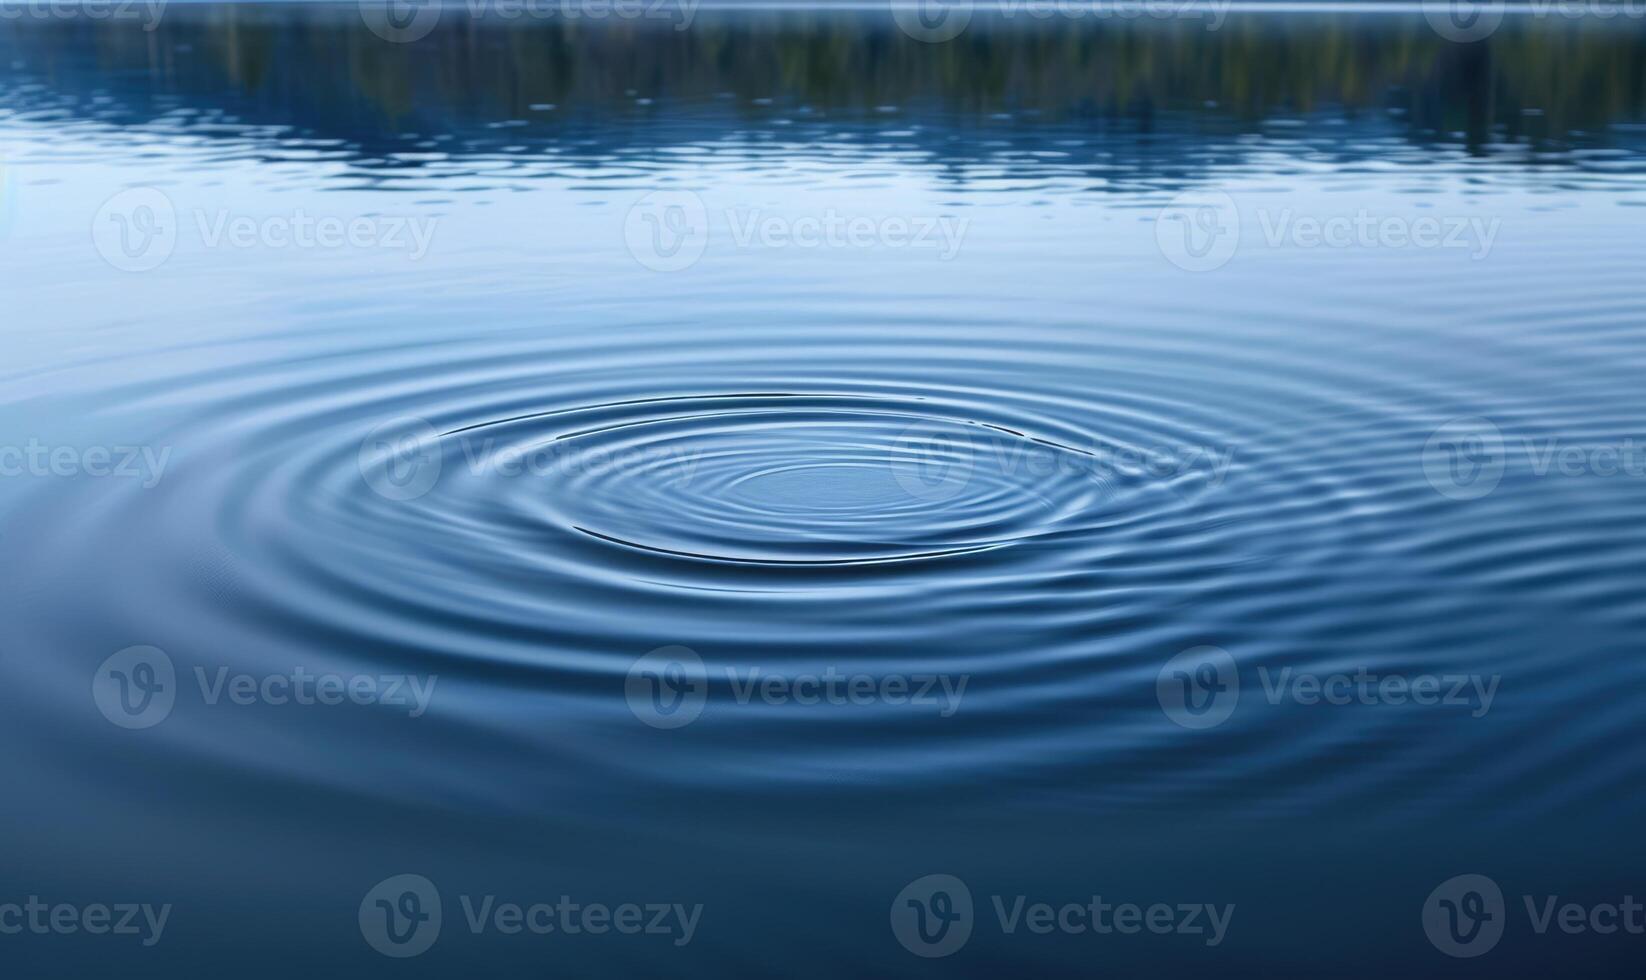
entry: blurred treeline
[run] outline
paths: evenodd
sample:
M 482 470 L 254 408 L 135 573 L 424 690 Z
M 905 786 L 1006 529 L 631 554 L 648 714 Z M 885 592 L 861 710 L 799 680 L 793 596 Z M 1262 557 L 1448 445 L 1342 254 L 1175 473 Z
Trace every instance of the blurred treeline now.
M 977 18 L 961 37 L 941 44 L 919 42 L 900 33 L 890 15 L 805 12 L 782 14 L 699 12 L 687 30 L 664 21 L 580 22 L 558 18 L 509 21 L 448 8 L 433 33 L 412 43 L 391 44 L 368 30 L 356 7 L 214 5 L 169 7 L 153 32 L 136 22 L 17 19 L 0 22 L 0 81 L 25 77 L 62 96 L 96 96 L 137 118 L 163 105 L 226 105 L 245 122 L 302 123 L 347 138 L 531 116 L 531 105 L 555 104 L 562 120 L 586 113 L 658 121 L 706 104 L 753 115 L 804 107 L 833 119 L 896 106 L 905 120 L 928 118 L 955 125 L 1004 113 L 1032 113 L 1044 120 L 1120 117 L 1145 128 L 1163 111 L 1202 117 L 1205 125 L 1240 128 L 1280 114 L 1306 114 L 1323 109 L 1389 115 L 1416 138 L 1480 145 L 1492 141 L 1590 139 L 1614 123 L 1638 120 L 1646 103 L 1646 31 L 1631 22 L 1509 20 L 1487 41 L 1462 45 L 1442 39 L 1418 16 L 1234 15 L 1215 32 L 1203 21 L 1052 20 L 1004 23 Z

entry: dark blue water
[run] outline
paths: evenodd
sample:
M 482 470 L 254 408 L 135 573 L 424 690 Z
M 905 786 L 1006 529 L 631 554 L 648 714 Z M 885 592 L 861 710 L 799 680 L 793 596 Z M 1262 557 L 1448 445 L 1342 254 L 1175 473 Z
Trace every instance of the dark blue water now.
M 1142 17 L 975 16 L 953 40 L 931 39 L 888 11 L 572 18 L 456 10 L 387 28 L 370 7 L 170 6 L 157 21 L 29 12 L 0 20 L 0 855 L 0 974 L 7 976 L 1246 976 L 1639 975 L 1646 894 L 1646 594 L 1646 32 L 1636 19 L 1508 15 L 1484 41 L 1453 41 L 1421 12 Z

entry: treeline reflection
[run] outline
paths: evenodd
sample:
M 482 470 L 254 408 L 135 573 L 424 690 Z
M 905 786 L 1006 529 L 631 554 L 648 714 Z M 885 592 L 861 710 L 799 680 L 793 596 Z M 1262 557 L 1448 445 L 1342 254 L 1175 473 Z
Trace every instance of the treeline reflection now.
M 561 20 L 500 21 L 448 8 L 434 32 L 412 43 L 390 44 L 369 30 L 354 6 L 171 6 L 153 32 L 134 23 L 17 19 L 0 23 L 0 102 L 16 112 L 67 112 L 127 125 L 149 122 L 181 107 L 227 114 L 239 123 L 293 126 L 370 150 L 412 130 L 462 135 L 453 152 L 506 139 L 487 126 L 524 119 L 506 140 L 548 138 L 598 119 L 599 139 L 646 144 L 690 138 L 798 112 L 835 121 L 896 119 L 949 130 L 1028 116 L 1049 124 L 1151 131 L 1169 114 L 1174 129 L 1239 132 L 1275 119 L 1328 111 L 1403 133 L 1414 142 L 1456 143 L 1476 151 L 1510 142 L 1549 148 L 1627 142 L 1646 101 L 1646 34 L 1630 26 L 1510 21 L 1487 42 L 1456 45 L 1437 36 L 1420 16 L 1235 15 L 1214 32 L 1203 23 L 1041 22 L 993 27 L 981 20 L 954 42 L 929 44 L 902 35 L 889 15 L 829 13 L 699 13 L 688 30 L 640 21 L 593 26 Z

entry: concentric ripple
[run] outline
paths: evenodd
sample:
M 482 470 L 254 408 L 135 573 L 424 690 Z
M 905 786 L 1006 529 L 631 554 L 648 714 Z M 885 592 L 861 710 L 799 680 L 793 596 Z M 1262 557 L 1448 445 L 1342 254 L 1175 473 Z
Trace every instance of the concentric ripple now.
M 1126 476 L 1103 470 L 1097 453 L 994 423 L 938 414 L 942 406 L 921 400 L 793 393 L 740 393 L 597 405 L 470 426 L 444 434 L 443 469 L 462 467 L 489 490 L 464 484 L 465 492 L 489 493 L 506 523 L 537 522 L 568 528 L 613 544 L 681 558 L 768 565 L 868 564 L 950 556 L 1006 547 L 1066 526 L 1126 490 Z
M 1415 145 L 1396 116 L 1331 109 L 1339 84 L 1250 134 L 1167 76 L 1148 120 L 1071 109 L 1067 73 L 1016 108 L 980 91 L 938 111 L 919 108 L 949 70 L 936 60 L 907 82 L 824 106 L 761 66 L 757 83 L 706 73 L 678 104 L 632 80 L 656 126 L 522 91 L 535 122 L 505 126 L 503 103 L 451 107 L 449 146 L 384 109 L 384 131 L 343 147 L 351 119 L 376 117 L 360 96 L 338 115 L 284 63 L 269 66 L 271 88 L 313 97 L 278 113 L 252 98 L 218 106 L 218 86 L 165 96 L 199 111 L 30 87 L 3 125 L 24 219 L 50 228 L 16 251 L 19 324 L 7 332 L 1 403 L 20 439 L 172 450 L 157 484 L 43 480 L 2 483 L 6 536 L 29 580 L 4 596 L 20 650 L 74 651 L 18 677 L 17 716 L 39 732 L 85 708 L 86 667 L 136 643 L 167 648 L 185 679 L 194 667 L 438 673 L 440 702 L 413 729 L 361 712 L 245 721 L 188 709 L 122 752 L 160 770 L 222 772 L 410 804 L 535 815 L 584 800 L 917 794 L 948 801 L 1026 786 L 1058 800 L 1177 811 L 1197 802 L 1362 812 L 1433 795 L 1518 802 L 1532 774 L 1551 806 L 1604 800 L 1629 774 L 1594 747 L 1637 736 L 1636 715 L 1593 707 L 1638 674 L 1612 651 L 1638 648 L 1646 610 L 1629 572 L 1644 547 L 1638 482 L 1547 478 L 1517 459 L 1493 494 L 1462 504 L 1425 478 L 1424 446 L 1448 419 L 1488 417 L 1506 436 L 1613 445 L 1642 429 L 1637 167 L 1549 147 Z M 1188 740 L 1155 700 L 1161 665 L 1202 644 L 1228 650 L 1254 688 L 1258 669 L 1500 673 L 1525 722 L 1572 734 L 1529 756 L 1499 729 L 1445 713 L 1274 711 L 1254 693 L 1213 737 Z M 214 250 L 190 240 L 153 273 L 120 273 L 85 242 L 86 208 L 134 181 L 162 186 L 178 208 L 414 215 L 442 220 L 429 255 Z M 1492 254 L 1269 246 L 1254 222 L 1227 268 L 1194 274 L 1163 256 L 1152 219 L 1187 186 L 1209 186 L 1280 213 L 1502 218 Z M 633 202 L 660 188 L 690 188 L 713 216 L 901 215 L 970 221 L 956 255 L 878 248 L 807 251 L 714 238 L 696 265 L 664 274 L 638 263 L 623 232 Z M 738 702 L 722 682 L 692 726 L 662 740 L 624 702 L 627 673 L 649 650 L 690 648 L 707 671 L 966 677 L 966 702 L 950 717 L 883 702 L 840 710 Z M 590 64 L 651 65 L 651 43 L 589 33 Z M 96 771 L 104 746 L 90 735 L 50 749 L 53 772 Z M 1003 66 L 1028 66 L 1080 45 L 1041 44 L 1000 39 Z M 1142 91 L 1101 77 L 1120 65 L 1082 55 L 1091 93 Z M 1216 61 L 1183 36 L 1181 49 L 1189 77 Z M 1433 122 L 1469 115 L 1468 105 L 1430 107 Z

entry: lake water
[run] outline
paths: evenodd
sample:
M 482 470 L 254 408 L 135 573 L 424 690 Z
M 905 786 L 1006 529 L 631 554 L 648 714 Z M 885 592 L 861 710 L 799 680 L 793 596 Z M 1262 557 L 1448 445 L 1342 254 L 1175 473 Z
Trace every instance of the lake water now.
M 714 11 L 659 1 L 609 17 L 579 8 L 175 5 L 110 17 L 14 5 L 0 21 L 0 778 L 0 962 L 7 976 L 1185 975 L 1638 975 L 1646 788 L 1646 32 L 1639 19 L 1516 14 L 1480 23 L 1403 13 L 971 11 L 962 27 L 914 11 Z

